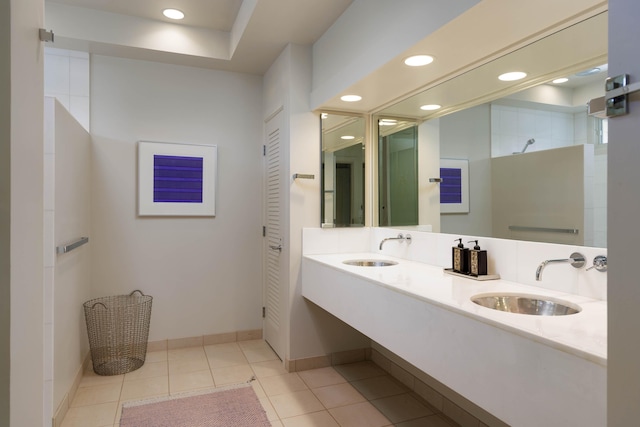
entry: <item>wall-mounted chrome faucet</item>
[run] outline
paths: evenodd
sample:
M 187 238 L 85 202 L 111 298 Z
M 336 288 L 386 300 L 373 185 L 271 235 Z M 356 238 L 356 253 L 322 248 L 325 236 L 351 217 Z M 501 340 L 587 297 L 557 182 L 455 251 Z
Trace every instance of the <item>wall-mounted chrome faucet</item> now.
M 579 253 L 576 252 L 572 253 L 570 258 L 564 259 L 545 260 L 539 265 L 536 271 L 536 281 L 542 281 L 542 273 L 546 266 L 551 263 L 570 263 L 575 268 L 582 268 L 585 264 L 585 256 Z
M 587 268 L 587 272 L 588 271 L 595 268 L 597 271 L 602 272 L 606 272 L 608 267 L 607 266 L 607 257 L 602 255 L 599 255 L 594 258 L 592 267 Z
M 392 237 L 383 239 L 380 244 L 379 247 L 380 251 L 381 249 L 382 251 L 383 245 L 386 241 L 393 240 L 405 240 L 408 242 L 412 241 L 411 240 L 411 236 L 412 235 L 408 234 L 405 236 L 401 233 L 396 237 Z

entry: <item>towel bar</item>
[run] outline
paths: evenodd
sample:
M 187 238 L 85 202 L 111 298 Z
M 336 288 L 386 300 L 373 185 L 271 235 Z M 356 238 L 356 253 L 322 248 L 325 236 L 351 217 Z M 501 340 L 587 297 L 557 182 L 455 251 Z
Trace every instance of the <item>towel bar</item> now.
M 87 243 L 88 243 L 89 239 L 88 237 L 82 237 L 72 243 L 67 244 L 65 245 L 57 246 L 56 251 L 57 254 L 60 254 L 67 253 Z
M 577 229 L 550 228 L 538 227 L 515 226 L 511 225 L 508 230 L 515 231 L 526 231 L 543 232 L 560 233 L 575 234 L 579 234 L 579 230 Z

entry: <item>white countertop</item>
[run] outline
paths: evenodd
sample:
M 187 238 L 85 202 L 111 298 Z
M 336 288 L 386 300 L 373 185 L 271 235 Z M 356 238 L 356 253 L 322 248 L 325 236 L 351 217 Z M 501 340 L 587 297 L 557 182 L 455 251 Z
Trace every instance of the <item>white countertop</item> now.
M 341 253 L 337 254 L 305 255 L 306 258 L 355 276 L 366 279 L 372 283 L 424 301 L 530 339 L 535 341 L 605 366 L 607 362 L 607 302 L 577 295 L 563 293 L 502 280 L 477 281 L 469 278 L 457 277 L 444 273 L 442 268 L 418 262 L 371 253 Z M 580 306 L 581 310 L 578 314 L 560 316 L 542 316 L 508 313 L 483 307 L 472 302 L 470 298 L 475 295 L 495 292 L 525 294 L 549 297 L 566 301 Z M 347 265 L 342 261 L 356 259 L 393 260 L 397 265 L 381 267 L 364 267 Z

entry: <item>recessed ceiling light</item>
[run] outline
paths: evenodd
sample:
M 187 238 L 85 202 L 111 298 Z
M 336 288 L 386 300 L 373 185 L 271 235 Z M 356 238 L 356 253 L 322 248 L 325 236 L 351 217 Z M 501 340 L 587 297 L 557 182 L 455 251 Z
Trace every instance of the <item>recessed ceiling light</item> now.
M 355 137 L 351 135 L 345 135 L 341 136 L 341 139 L 346 140 L 351 140 L 355 139 Z
M 553 80 L 552 83 L 557 84 L 559 84 L 567 82 L 570 79 L 566 78 L 560 78 Z
M 168 18 L 172 19 L 177 20 L 183 19 L 185 15 L 184 14 L 183 12 L 177 9 L 172 9 L 168 8 L 170 9 L 164 9 L 163 11 L 163 15 Z
M 357 95 L 345 95 L 340 98 L 340 99 L 345 102 L 356 102 L 361 100 L 362 98 L 361 96 Z
M 433 62 L 434 58 L 432 56 L 426 55 L 415 55 L 410 57 L 409 57 L 404 60 L 404 63 L 409 66 L 416 67 L 427 65 Z
M 510 72 L 502 74 L 497 78 L 502 81 L 514 81 L 522 79 L 527 76 L 527 74 L 523 72 L 517 71 L 513 72 Z
M 378 123 L 380 127 L 381 126 L 393 126 L 397 124 L 397 120 L 393 119 L 380 119 Z
M 441 108 L 441 105 L 435 104 L 427 104 L 429 105 L 424 105 L 420 107 L 421 110 L 430 111 L 437 110 Z

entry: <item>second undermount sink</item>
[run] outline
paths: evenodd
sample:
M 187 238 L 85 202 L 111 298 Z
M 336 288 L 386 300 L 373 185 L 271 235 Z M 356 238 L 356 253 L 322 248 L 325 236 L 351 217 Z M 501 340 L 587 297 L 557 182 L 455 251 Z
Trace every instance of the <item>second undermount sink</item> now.
M 488 308 L 505 312 L 522 314 L 548 316 L 559 316 L 579 313 L 581 310 L 579 306 L 568 302 L 542 296 L 527 295 L 521 294 L 484 294 L 471 297 L 472 302 Z
M 372 267 L 382 267 L 396 265 L 398 262 L 387 260 L 365 259 L 357 259 L 355 260 L 351 260 L 343 261 L 344 264 L 355 266 Z

